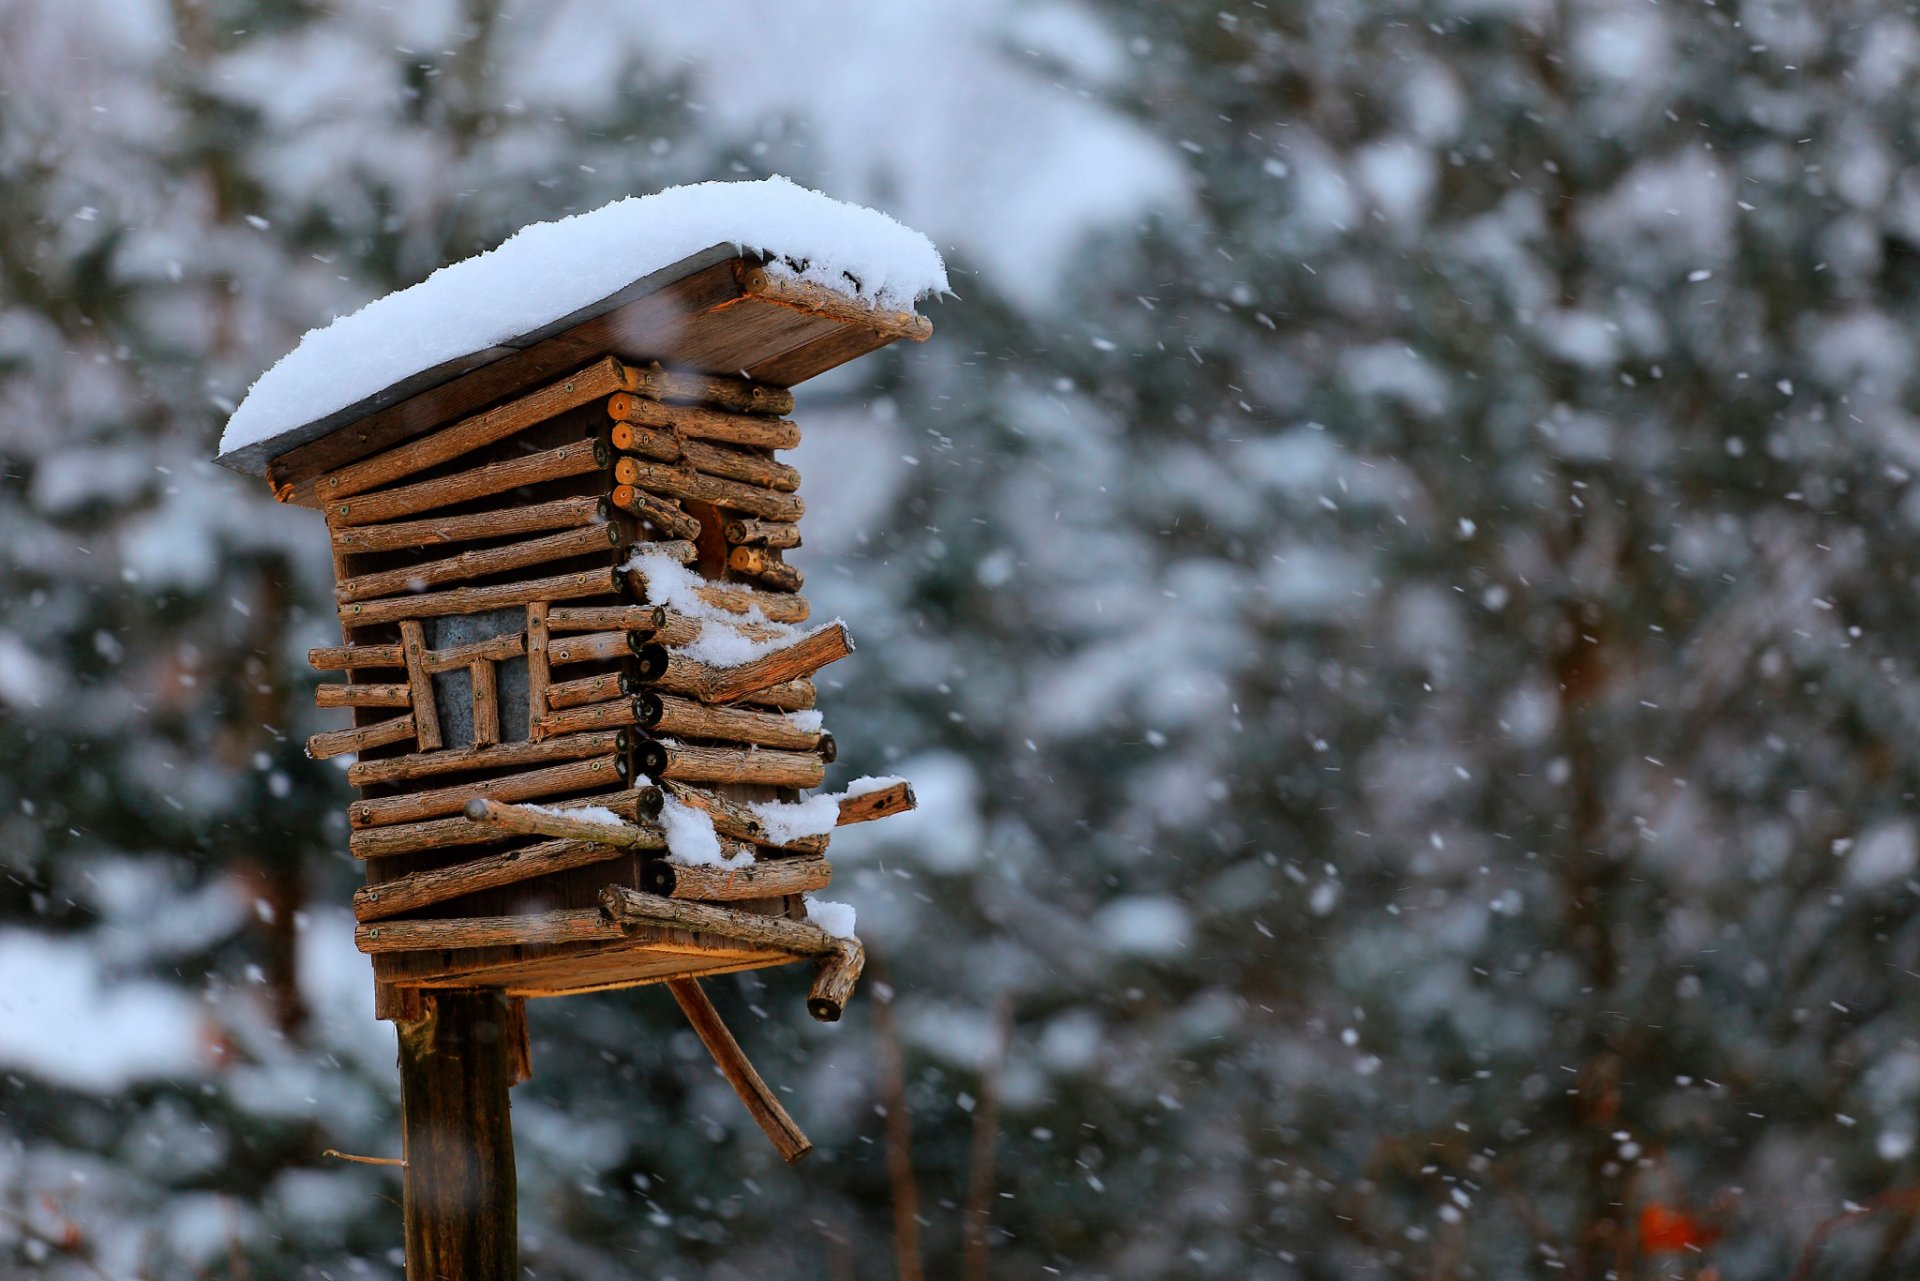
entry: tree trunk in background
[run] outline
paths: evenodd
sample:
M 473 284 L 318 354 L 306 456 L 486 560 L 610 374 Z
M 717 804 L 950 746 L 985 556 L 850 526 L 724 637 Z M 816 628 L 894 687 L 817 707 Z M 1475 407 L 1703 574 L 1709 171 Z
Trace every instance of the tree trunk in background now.
M 499 992 L 457 992 L 424 995 L 418 1018 L 398 1022 L 405 1158 L 405 1240 L 408 1281 L 511 1281 L 517 1274 L 516 1183 L 508 1093 L 514 1078 L 514 1031 L 507 999 Z

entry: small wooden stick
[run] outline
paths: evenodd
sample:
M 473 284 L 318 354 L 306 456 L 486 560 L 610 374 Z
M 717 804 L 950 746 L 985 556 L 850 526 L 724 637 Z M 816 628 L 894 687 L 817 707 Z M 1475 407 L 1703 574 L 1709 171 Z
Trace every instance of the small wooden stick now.
M 729 543 L 735 545 L 755 545 L 778 549 L 791 549 L 801 546 L 801 535 L 797 524 L 743 518 L 728 521 L 725 526 L 725 535 Z
M 816 706 L 816 691 L 813 682 L 805 677 L 797 680 L 787 681 L 746 695 L 740 701 L 745 704 L 783 711 L 810 710 Z
M 764 824 L 755 812 L 712 791 L 674 780 L 663 780 L 660 785 L 668 797 L 707 813 L 720 835 L 758 844 L 775 850 L 815 856 L 824 854 L 829 839 L 824 835 L 800 837 L 783 843 L 775 843 L 768 838 Z
M 609 500 L 612 505 L 648 523 L 661 532 L 678 539 L 696 539 L 701 531 L 699 521 L 669 501 L 656 497 L 628 484 L 620 484 L 613 489 Z
M 695 701 L 664 694 L 643 693 L 640 725 L 669 735 L 752 744 L 786 750 L 811 751 L 818 749 L 822 731 L 801 729 L 785 714 L 727 707 L 711 707 Z
M 680 440 L 669 431 L 661 431 L 623 421 L 615 421 L 610 432 L 611 443 L 616 450 L 657 461 L 676 462 L 682 458 L 682 446 Z
M 665 848 L 665 837 L 659 828 L 611 824 L 549 812 L 544 809 L 476 797 L 467 802 L 463 812 L 469 822 L 488 825 L 510 833 L 562 839 L 591 841 L 623 849 L 652 850 Z
M 824 780 L 825 762 L 817 755 L 766 749 L 743 750 L 677 743 L 664 745 L 667 760 L 658 777 L 689 782 L 749 783 L 802 788 L 817 787 Z
M 421 657 L 425 670 L 434 673 L 470 666 L 474 662 L 483 660 L 498 661 L 519 657 L 525 653 L 525 637 L 523 633 L 508 633 L 439 650 L 428 651 Z
M 553 709 L 563 709 L 608 700 L 628 693 L 619 672 L 607 672 L 553 684 L 548 689 L 548 706 Z
M 338 528 L 331 533 L 336 551 L 360 553 L 406 549 L 606 523 L 610 515 L 599 498 L 590 496 L 564 498 L 545 503 L 387 524 Z
M 639 394 L 657 400 L 698 402 L 744 413 L 767 415 L 783 415 L 793 411 L 793 394 L 785 388 L 752 382 L 746 379 L 667 370 L 656 362 L 645 366 L 621 365 L 621 379 L 623 391 Z
M 541 743 L 515 742 L 484 748 L 466 748 L 431 752 L 353 764 L 347 771 L 347 783 L 357 787 L 414 780 L 452 773 L 465 773 L 618 754 L 624 756 L 628 746 L 627 737 L 621 730 L 570 736 Z
M 680 446 L 680 455 L 686 464 L 705 474 L 786 493 L 798 491 L 801 477 L 797 469 L 759 454 L 696 440 L 687 440 Z
M 555 606 L 547 614 L 548 627 L 553 632 L 624 630 L 652 633 L 666 622 L 667 612 L 663 606 L 623 605 L 619 606 Z
M 410 704 L 408 686 L 404 684 L 322 684 L 315 688 L 315 706 L 324 709 L 362 707 L 404 707 Z
M 738 909 L 665 898 L 621 885 L 609 885 L 598 897 L 606 918 L 629 928 L 650 924 L 664 925 L 724 937 L 753 945 L 805 957 L 818 956 L 833 951 L 838 940 L 812 923 Z
M 398 668 L 404 663 L 400 645 L 347 645 L 309 649 L 308 659 L 309 665 L 319 670 L 350 670 L 372 668 Z
M 668 898 L 707 901 L 737 901 L 804 893 L 828 887 L 832 876 L 831 865 L 822 857 L 807 856 L 757 862 L 733 869 L 709 866 L 682 866 L 661 858 L 648 861 L 641 871 L 641 882 L 646 891 Z
M 545 737 L 539 731 L 539 726 L 550 710 L 549 699 L 551 672 L 549 653 L 551 623 L 549 605 L 545 602 L 531 602 L 527 606 L 528 712 L 529 739 L 536 742 Z
M 599 703 L 552 711 L 535 727 L 536 736 L 544 739 L 590 731 L 620 728 L 637 725 L 638 699 L 621 696 Z
M 349 852 L 358 859 L 373 859 L 412 853 L 500 842 L 509 838 L 498 825 L 470 821 L 462 815 L 452 817 L 352 831 L 349 838 Z M 658 813 L 662 795 L 657 787 L 647 786 L 599 796 L 591 796 L 556 802 L 551 808 L 563 811 L 588 806 L 605 806 L 631 822 Z M 608 826 L 599 831 L 616 831 Z
M 416 620 L 401 620 L 400 629 L 414 719 L 418 727 L 418 745 L 423 752 L 438 749 L 442 744 L 435 692 L 429 672 L 425 665 L 426 652 L 423 626 Z
M 616 395 L 608 401 L 609 414 L 618 421 L 640 428 L 674 431 L 684 438 L 693 437 L 750 447 L 777 449 L 789 449 L 799 445 L 801 437 L 797 425 L 787 419 L 737 414 L 704 406 L 670 405 L 638 396 Z
M 447 919 L 390 921 L 357 925 L 355 932 L 355 944 L 362 953 L 379 954 L 394 952 L 562 943 L 618 939 L 625 933 L 595 909 L 561 909 L 542 913 Z
M 385 745 L 415 736 L 415 717 L 410 714 L 368 726 L 318 733 L 307 739 L 305 750 L 308 757 L 317 760 Z
M 447 558 L 349 578 L 336 586 L 336 600 L 346 602 L 419 591 L 426 587 L 490 575 L 537 564 L 606 551 L 620 543 L 620 530 L 610 524 L 572 529 L 498 547 L 466 551 Z
M 406 1161 L 400 1158 L 376 1157 L 346 1153 L 332 1148 L 322 1150 L 321 1156 L 356 1163 L 385 1166 L 406 1167 Z
M 915 809 L 917 802 L 910 783 L 904 780 L 897 780 L 887 786 L 859 794 L 842 797 L 839 803 L 838 826 L 871 821 Z
M 709 703 L 732 703 L 760 690 L 808 675 L 853 652 L 853 645 L 843 625 L 837 621 L 813 631 L 791 645 L 734 667 L 710 667 L 674 653 L 667 672 L 658 679 L 662 688 L 675 692 L 690 693 Z
M 740 546 L 732 549 L 728 558 L 729 568 L 757 579 L 765 586 L 784 591 L 797 591 L 804 585 L 804 575 L 796 568 L 785 564 L 777 552 L 758 547 Z
M 669 497 L 708 502 L 727 509 L 767 519 L 797 522 L 804 513 L 805 504 L 797 494 L 783 493 L 751 484 L 721 478 L 688 468 L 649 462 L 624 455 L 614 463 L 615 482 Z
M 838 1022 L 866 963 L 863 944 L 856 938 L 836 940 L 838 947 L 832 952 L 820 957 L 816 963 L 816 973 L 807 1001 L 808 1013 L 819 1022 Z
M 479 795 L 505 801 L 521 801 L 616 785 L 624 778 L 624 758 L 610 755 L 579 761 L 569 762 L 496 778 L 396 796 L 354 801 L 348 806 L 350 825 L 356 829 L 417 821 L 461 812 L 468 801 Z
M 723 1074 L 756 1122 L 788 1164 L 796 1163 L 812 1150 L 812 1145 L 749 1062 L 697 981 L 691 978 L 667 979 L 666 985 Z
M 468 894 L 630 856 L 626 851 L 597 842 L 559 840 L 541 843 L 440 868 L 419 871 L 355 890 L 352 909 L 357 920 L 365 921 L 386 919 Z
M 617 593 L 617 571 L 609 568 L 533 580 L 477 587 L 470 587 L 342 605 L 339 611 L 344 626 L 357 627 L 414 618 L 479 612 L 545 600 L 549 601 Z
M 486 464 L 464 471 L 327 504 L 327 517 L 330 528 L 367 525 L 504 492 L 543 481 L 585 474 L 608 467 L 611 453 L 606 444 L 596 440 L 584 440 L 532 455 Z
M 697 587 L 696 594 L 704 603 L 732 613 L 747 614 L 757 609 L 765 620 L 777 623 L 800 623 L 807 619 L 810 608 L 806 598 L 793 594 L 767 592 L 742 584 L 711 583 Z M 644 570 L 628 570 L 630 582 L 638 594 L 649 600 L 655 599 L 648 589 Z
M 588 661 L 607 661 L 632 657 L 652 641 L 652 629 L 626 631 L 585 632 L 550 641 L 548 645 L 548 661 L 555 666 Z
M 500 740 L 499 712 L 495 663 L 483 659 L 474 661 L 470 668 L 472 711 L 472 743 L 476 748 L 497 744 Z

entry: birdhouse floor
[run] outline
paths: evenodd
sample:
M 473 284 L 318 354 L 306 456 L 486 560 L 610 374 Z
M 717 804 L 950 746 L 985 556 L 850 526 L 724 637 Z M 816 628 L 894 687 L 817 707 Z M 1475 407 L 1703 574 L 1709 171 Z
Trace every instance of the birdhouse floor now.
M 643 926 L 610 939 L 557 944 L 531 944 L 508 947 L 447 949 L 429 969 L 415 953 L 412 972 L 389 979 L 397 987 L 441 990 L 489 988 L 520 997 L 544 997 L 621 989 L 686 977 L 699 977 L 783 965 L 807 959 L 787 952 L 745 946 L 738 940 L 718 938 L 676 928 Z

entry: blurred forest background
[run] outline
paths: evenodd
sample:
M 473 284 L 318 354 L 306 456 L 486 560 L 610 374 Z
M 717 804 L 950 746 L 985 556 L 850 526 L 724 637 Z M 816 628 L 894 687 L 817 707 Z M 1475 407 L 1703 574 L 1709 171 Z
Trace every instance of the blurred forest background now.
M 909 774 L 924 811 L 836 839 L 840 881 L 893 997 L 906 1103 L 889 1111 L 874 982 L 839 1027 L 812 1026 L 789 973 L 716 980 L 713 993 L 822 1150 L 790 1173 L 750 1125 L 663 994 L 649 989 L 534 1007 L 534 1081 L 515 1090 L 527 1270 L 540 1278 L 890 1278 L 896 1263 L 887 1127 L 908 1113 L 929 1277 L 959 1278 L 963 1221 L 990 1209 L 995 1277 L 1244 1279 L 1868 1276 L 1920 1268 L 1920 927 L 1914 792 L 1920 772 L 1920 433 L 1913 366 L 1920 315 L 1920 24 L 1905 4 L 1478 0 L 690 7 L 477 0 L 0 0 L 0 1272 L 62 1278 L 398 1278 L 397 1179 L 320 1153 L 395 1150 L 394 1045 L 350 936 L 343 775 L 298 746 L 337 717 L 312 710 L 306 648 L 336 642 L 316 518 L 207 463 L 227 411 L 301 333 L 537 221 L 678 182 L 779 172 L 926 230 L 947 254 L 960 297 L 928 306 L 936 338 L 802 388 L 810 593 L 863 643 L 822 692 L 846 753 L 836 775 Z M 972 1172 L 982 1122 L 999 1135 L 991 1197 Z

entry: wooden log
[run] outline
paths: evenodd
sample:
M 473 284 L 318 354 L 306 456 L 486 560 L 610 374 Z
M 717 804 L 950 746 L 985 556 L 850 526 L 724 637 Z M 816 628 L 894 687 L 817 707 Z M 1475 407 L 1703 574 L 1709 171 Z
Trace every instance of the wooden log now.
M 364 553 L 406 549 L 607 523 L 610 513 L 599 497 L 567 497 L 544 503 L 380 525 L 344 527 L 331 531 L 334 549 L 349 553 Z
M 625 774 L 625 759 L 612 754 L 583 760 L 573 761 L 515 774 L 409 794 L 352 802 L 348 809 L 350 825 L 355 828 L 377 827 L 461 813 L 469 800 L 479 796 L 505 801 L 521 801 L 619 785 Z
M 653 632 L 648 630 L 585 632 L 548 641 L 548 661 L 555 666 L 587 661 L 607 661 L 632 657 L 652 642 Z
M 856 795 L 847 795 L 840 798 L 837 825 L 847 825 L 872 821 L 915 809 L 918 802 L 907 780 L 898 780 L 886 786 Z
M 550 632 L 550 606 L 544 602 L 532 602 L 527 605 L 528 713 L 529 739 L 537 741 L 542 737 L 538 732 L 538 726 L 550 710 L 549 693 L 552 681 L 549 654 Z
M 618 421 L 638 428 L 676 432 L 681 438 L 697 438 L 750 447 L 790 450 L 800 443 L 801 435 L 797 425 L 787 419 L 734 413 L 705 406 L 671 405 L 638 396 L 616 395 L 608 401 L 609 414 Z
M 480 660 L 473 663 L 469 669 L 472 705 L 472 743 L 476 748 L 497 744 L 500 740 L 500 732 L 496 669 L 492 661 Z
M 619 391 L 623 382 L 617 361 L 607 357 L 557 382 L 521 396 L 509 402 L 317 478 L 311 485 L 321 501 L 330 502 L 375 490 L 508 437 L 539 422 Z
M 385 921 L 356 925 L 355 942 L 360 951 L 368 954 L 611 940 L 623 937 L 624 931 L 595 909 L 561 909 L 538 913 L 446 919 Z
M 809 710 L 816 706 L 816 690 L 813 682 L 807 677 L 788 681 L 746 695 L 739 701 L 744 704 L 784 711 Z
M 653 638 L 663 645 L 676 648 L 692 645 L 708 628 L 721 627 L 754 641 L 784 640 L 793 639 L 794 633 L 789 625 L 750 621 L 743 618 L 721 620 L 697 617 L 660 607 L 662 616 Z
M 615 753 L 624 756 L 628 747 L 625 734 L 617 730 L 559 738 L 539 743 L 525 742 L 507 743 L 485 748 L 463 748 L 357 763 L 349 767 L 346 781 L 357 787 L 408 781 L 454 773 L 474 772 L 595 757 Z
M 608 467 L 611 454 L 605 442 L 585 439 L 529 456 L 484 464 L 462 472 L 358 496 L 345 501 L 327 503 L 327 517 L 330 528 L 375 524 L 444 506 L 501 493 L 536 483 L 588 473 Z
M 454 588 L 443 591 L 348 604 L 339 607 L 343 625 L 357 627 L 412 618 L 472 613 L 536 602 L 618 593 L 618 571 L 609 568 L 565 574 L 542 579 L 477 587 Z
M 807 1000 L 808 1013 L 819 1022 L 838 1022 L 864 968 L 865 959 L 864 946 L 857 938 L 835 940 L 838 945 L 834 951 L 817 959 L 815 976 Z
M 346 602 L 417 591 L 440 584 L 485 576 L 561 559 L 606 552 L 620 543 L 620 530 L 609 524 L 570 529 L 517 543 L 465 552 L 439 560 L 353 577 L 336 585 L 336 600 Z
M 490 824 L 473 822 L 461 816 L 358 830 L 350 833 L 349 850 L 356 858 L 369 859 L 416 852 L 498 842 L 507 838 L 500 827 Z M 588 806 L 605 806 L 632 822 L 643 814 L 657 814 L 661 796 L 658 787 L 646 786 L 598 796 L 591 796 L 556 802 L 550 809 L 568 810 Z
M 535 727 L 537 737 L 543 739 L 586 732 L 621 728 L 637 725 L 638 699 L 622 696 L 602 702 L 552 711 Z
M 758 547 L 738 546 L 729 552 L 728 565 L 733 570 L 756 578 L 762 585 L 782 591 L 797 591 L 804 585 L 804 576 L 799 570 L 784 563 L 777 552 Z
M 767 592 L 742 584 L 710 583 L 696 588 L 696 595 L 706 604 L 732 613 L 745 614 L 758 610 L 764 619 L 771 622 L 793 624 L 805 621 L 811 609 L 805 597 L 794 594 Z M 654 599 L 649 590 L 644 569 L 628 570 L 629 581 L 635 592 L 648 600 Z
M 791 493 L 798 490 L 801 477 L 796 468 L 756 453 L 734 449 L 697 440 L 686 440 L 681 447 L 681 459 L 698 472 L 781 492 Z
M 598 842 L 559 840 L 540 843 L 440 868 L 420 871 L 354 891 L 353 912 L 358 921 L 377 921 L 478 892 L 625 857 L 627 852 Z
M 517 1201 L 509 1094 L 524 1041 L 524 1022 L 513 1017 L 520 1004 L 497 991 L 421 992 L 412 1017 L 397 1020 L 404 1167 L 403 1182 L 404 1250 L 408 1273 L 419 1278 L 462 1278 L 468 1281 L 511 1281 L 519 1276 L 517 1245 Z
M 305 748 L 306 755 L 311 759 L 325 759 L 348 753 L 362 751 L 415 737 L 415 717 L 410 714 L 367 726 L 319 733 L 308 738 Z
M 315 705 L 323 709 L 363 707 L 405 707 L 410 705 L 408 685 L 403 684 L 322 684 L 315 688 Z
M 657 530 L 674 538 L 691 540 L 698 537 L 701 529 L 699 521 L 686 513 L 673 503 L 628 484 L 619 484 L 613 490 L 609 500 L 612 505 L 645 522 Z
M 345 646 L 311 648 L 308 655 L 309 665 L 320 670 L 348 670 L 382 668 L 397 668 L 405 665 L 401 645 L 347 645 Z
M 796 524 L 743 518 L 726 521 L 725 534 L 728 543 L 735 545 L 754 545 L 777 549 L 792 549 L 802 545 L 801 534 Z
M 610 432 L 610 440 L 615 450 L 656 461 L 675 462 L 682 458 L 681 440 L 669 431 L 661 431 L 624 421 L 615 421 Z
M 677 693 L 690 693 L 706 703 L 721 704 L 735 702 L 754 692 L 808 675 L 854 650 L 843 625 L 836 620 L 808 634 L 792 644 L 748 662 L 731 667 L 714 667 L 688 659 L 678 653 L 671 654 L 667 671 L 657 678 L 661 688 Z
M 653 776 L 689 782 L 748 783 L 801 788 L 816 787 L 824 780 L 825 762 L 817 755 L 769 749 L 739 749 L 703 746 L 675 742 L 660 744 L 665 750 L 666 762 Z
M 574 817 L 552 812 L 548 808 L 507 803 L 483 797 L 474 797 L 467 802 L 462 812 L 468 821 L 492 827 L 507 833 L 561 839 L 593 841 L 625 850 L 656 850 L 666 848 L 664 833 L 657 827 L 602 823 L 592 819 Z
M 765 415 L 783 415 L 792 412 L 793 394 L 785 388 L 756 383 L 746 379 L 667 370 L 656 362 L 647 366 L 623 365 L 621 370 L 622 390 L 659 401 L 696 402 L 742 413 Z
M 414 717 L 418 727 L 418 746 L 423 752 L 441 748 L 442 741 L 435 694 L 429 670 L 426 666 L 426 652 L 423 627 L 417 620 L 407 619 L 400 622 L 402 645 Z
M 769 839 L 764 823 L 754 811 L 712 791 L 676 781 L 663 779 L 660 785 L 666 797 L 707 813 L 719 835 L 795 853 L 817 855 L 824 853 L 828 843 L 826 835 L 802 837 L 780 844 Z
M 619 885 L 609 885 L 599 896 L 601 911 L 608 920 L 628 928 L 654 924 L 713 934 L 763 948 L 809 957 L 827 954 L 836 948 L 835 937 L 811 923 L 737 909 L 667 898 Z
M 665 694 L 650 692 L 641 695 L 640 726 L 665 734 L 699 739 L 720 740 L 798 751 L 817 751 L 822 731 L 802 729 L 785 714 L 727 707 L 710 707 L 696 701 Z
M 548 706 L 556 710 L 604 701 L 632 693 L 623 685 L 621 672 L 609 672 L 553 684 L 548 689 Z
M 812 1151 L 812 1145 L 745 1056 L 696 980 L 689 978 L 668 979 L 666 985 L 722 1073 L 756 1122 L 789 1165 L 795 1163 Z
M 751 267 L 742 273 L 742 288 L 749 296 L 868 329 L 890 339 L 926 340 L 932 333 L 931 321 L 911 311 L 884 310 L 842 293 L 813 283 L 775 274 L 762 267 Z
M 772 520 L 797 521 L 805 512 L 804 502 L 797 494 L 783 493 L 738 481 L 725 479 L 689 468 L 649 462 L 623 455 L 614 464 L 615 482 L 667 497 L 708 502 L 722 508 Z
M 440 650 L 426 651 L 422 656 L 422 664 L 429 673 L 436 673 L 469 666 L 478 661 L 503 661 L 522 656 L 525 652 L 526 639 L 523 633 L 508 633 Z
M 555 606 L 547 612 L 547 626 L 551 632 L 618 630 L 652 633 L 665 623 L 667 615 L 666 607 L 654 605 L 621 605 L 617 606 Z
M 698 560 L 698 544 L 692 541 L 681 539 L 660 539 L 630 543 L 627 547 L 625 561 L 641 555 L 662 555 L 682 565 L 691 566 Z

